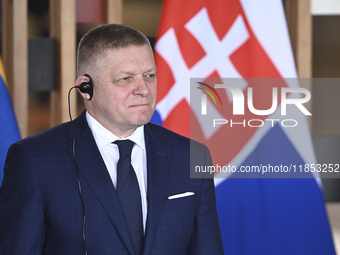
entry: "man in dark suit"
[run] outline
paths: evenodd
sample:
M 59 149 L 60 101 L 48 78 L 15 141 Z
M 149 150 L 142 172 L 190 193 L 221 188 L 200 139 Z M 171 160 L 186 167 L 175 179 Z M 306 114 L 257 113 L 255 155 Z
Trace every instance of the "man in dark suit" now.
M 86 110 L 76 119 L 25 139 L 11 146 L 8 153 L 4 170 L 4 178 L 0 193 L 0 255 L 15 254 L 145 254 L 223 254 L 222 244 L 215 205 L 214 185 L 212 178 L 190 178 L 190 165 L 212 165 L 210 154 L 207 147 L 149 122 L 156 105 L 156 69 L 150 44 L 145 36 L 134 29 L 122 25 L 110 24 L 97 27 L 88 32 L 79 43 L 77 59 L 77 88 L 85 102 Z M 131 144 L 129 153 L 123 152 L 123 144 Z

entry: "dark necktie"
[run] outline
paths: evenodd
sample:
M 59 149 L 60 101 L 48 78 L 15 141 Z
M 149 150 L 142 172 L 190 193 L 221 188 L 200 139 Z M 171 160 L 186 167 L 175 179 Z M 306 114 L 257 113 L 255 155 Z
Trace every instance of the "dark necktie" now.
M 113 143 L 118 145 L 119 152 L 120 156 L 119 160 L 117 164 L 117 181 L 116 188 L 117 192 L 120 202 L 121 207 L 123 211 L 133 243 L 136 254 L 142 254 L 143 236 L 143 226 L 142 211 L 141 198 L 140 191 L 137 178 L 134 170 L 131 164 L 131 154 L 132 148 L 135 143 L 130 140 L 118 140 Z

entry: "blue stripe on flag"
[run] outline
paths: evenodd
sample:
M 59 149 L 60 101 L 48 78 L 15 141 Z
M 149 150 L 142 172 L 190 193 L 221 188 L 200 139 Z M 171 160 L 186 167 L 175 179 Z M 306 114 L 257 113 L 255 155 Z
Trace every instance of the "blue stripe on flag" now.
M 237 179 L 230 178 L 219 184 L 216 188 L 217 209 L 219 216 L 224 247 L 226 254 L 233 255 L 276 254 L 274 255 L 299 254 L 317 255 L 324 254 L 333 255 L 335 252 L 324 204 L 323 197 L 319 186 L 314 178 L 304 179 Z M 276 126 L 269 131 L 242 165 L 258 165 L 259 163 L 276 165 L 285 164 L 304 164 L 302 159 L 280 127 Z
M 158 111 L 156 110 L 158 109 L 156 109 L 150 121 L 151 122 L 158 125 L 162 126 L 163 124 L 161 117 Z

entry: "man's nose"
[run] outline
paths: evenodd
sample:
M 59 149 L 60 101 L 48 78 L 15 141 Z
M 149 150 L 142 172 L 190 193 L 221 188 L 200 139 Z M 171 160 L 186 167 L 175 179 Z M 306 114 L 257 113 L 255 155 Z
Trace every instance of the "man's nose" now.
M 149 83 L 143 78 L 145 77 L 141 77 L 136 80 L 136 82 L 134 92 L 137 95 L 146 96 L 148 95 L 150 91 L 149 90 Z

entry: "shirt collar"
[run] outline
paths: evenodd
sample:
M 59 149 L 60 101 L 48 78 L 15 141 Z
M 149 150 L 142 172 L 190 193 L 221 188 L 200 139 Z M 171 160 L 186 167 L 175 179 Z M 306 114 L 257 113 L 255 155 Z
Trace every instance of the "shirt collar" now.
M 97 145 L 99 149 L 100 149 L 105 146 L 117 140 L 120 140 L 120 138 L 108 130 L 103 126 L 93 117 L 86 111 L 86 116 L 87 122 L 91 130 Z M 144 125 L 139 127 L 131 134 L 131 135 L 125 138 L 121 139 L 122 140 L 128 139 L 132 141 L 136 144 L 142 149 L 145 150 L 144 129 Z

